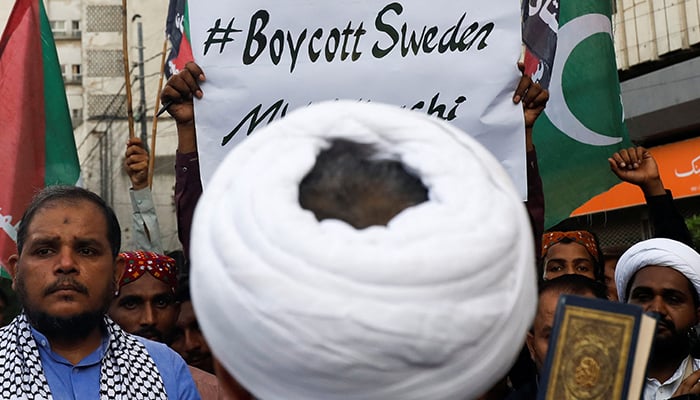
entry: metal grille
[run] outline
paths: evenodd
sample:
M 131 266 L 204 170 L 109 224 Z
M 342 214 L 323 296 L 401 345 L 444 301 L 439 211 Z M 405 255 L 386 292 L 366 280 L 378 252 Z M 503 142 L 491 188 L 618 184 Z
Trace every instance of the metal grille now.
M 626 248 L 634 244 L 651 236 L 646 208 L 645 206 L 623 209 L 570 218 L 562 222 L 551 230 L 571 230 L 584 229 L 593 232 L 598 238 L 600 246 L 604 253 L 609 249 L 615 249 Z
M 597 235 L 603 252 L 616 252 L 620 249 L 625 249 L 640 241 L 653 237 L 652 228 L 649 221 L 646 205 L 642 205 L 623 209 L 570 218 L 558 224 L 549 230 L 569 230 L 584 229 L 589 230 Z M 694 215 L 700 215 L 700 196 L 687 197 L 689 198 L 678 199 L 674 201 L 676 207 L 683 217 L 688 218 Z
M 119 50 L 87 50 L 87 73 L 88 77 L 123 77 L 124 73 L 123 62 L 123 53 Z
M 112 118 L 126 118 L 126 95 L 88 95 L 88 110 L 89 118 L 92 119 L 105 117 Z
M 696 215 L 700 215 L 700 196 L 694 196 L 681 199 L 676 199 L 675 202 L 676 206 L 681 214 L 686 218 Z
M 597 235 L 604 253 L 609 249 L 627 248 L 640 241 L 650 237 L 650 231 L 648 218 L 644 215 L 634 215 L 622 216 L 606 226 L 597 226 L 594 231 Z
M 121 32 L 122 26 L 122 7 L 118 5 L 87 5 L 86 30 L 88 32 Z
M 175 175 L 175 167 L 174 169 L 175 161 L 175 154 L 171 155 L 156 155 L 154 163 L 154 174 L 165 175 Z

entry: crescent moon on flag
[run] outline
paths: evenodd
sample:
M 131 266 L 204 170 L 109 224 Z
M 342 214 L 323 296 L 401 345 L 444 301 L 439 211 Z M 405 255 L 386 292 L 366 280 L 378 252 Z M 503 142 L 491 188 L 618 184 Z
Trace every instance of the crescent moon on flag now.
M 599 33 L 607 33 L 612 38 L 612 29 L 610 20 L 603 14 L 586 14 L 570 21 L 559 29 L 555 59 L 552 69 L 550 85 L 550 97 L 545 112 L 554 126 L 571 138 L 579 142 L 595 146 L 606 146 L 621 142 L 622 138 L 603 135 L 588 128 L 572 113 L 566 102 L 562 88 L 563 67 L 576 46 L 592 35 Z

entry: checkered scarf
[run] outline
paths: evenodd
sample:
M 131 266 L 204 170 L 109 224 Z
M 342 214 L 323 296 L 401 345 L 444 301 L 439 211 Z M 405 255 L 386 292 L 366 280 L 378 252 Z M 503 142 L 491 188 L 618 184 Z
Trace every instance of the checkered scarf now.
M 104 321 L 110 338 L 107 351 L 101 362 L 100 387 L 100 399 L 168 399 L 161 377 L 153 360 L 148 353 L 144 345 L 131 335 L 127 334 L 106 316 Z M 26 315 L 22 313 L 12 321 L 10 325 L 0 329 L 0 370 L 1 376 L 0 399 L 52 399 L 52 395 L 43 370 L 37 345 L 32 334 Z

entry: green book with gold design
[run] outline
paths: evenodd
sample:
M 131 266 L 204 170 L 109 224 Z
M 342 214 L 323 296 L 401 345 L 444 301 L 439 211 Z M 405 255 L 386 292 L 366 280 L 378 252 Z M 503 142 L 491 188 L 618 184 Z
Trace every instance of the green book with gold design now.
M 538 400 L 639 400 L 642 394 L 647 363 L 650 353 L 656 326 L 656 319 L 644 314 L 639 306 L 571 295 L 563 295 L 560 299 L 557 309 L 545 365 L 541 377 Z

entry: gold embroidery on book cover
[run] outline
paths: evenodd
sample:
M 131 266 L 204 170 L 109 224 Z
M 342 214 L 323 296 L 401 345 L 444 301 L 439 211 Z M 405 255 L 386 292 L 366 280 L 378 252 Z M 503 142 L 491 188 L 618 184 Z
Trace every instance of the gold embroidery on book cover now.
M 571 306 L 567 306 L 565 310 L 552 364 L 547 400 L 604 400 L 621 398 L 624 385 L 625 374 L 628 363 L 634 361 L 629 359 L 635 320 L 634 316 L 622 315 L 599 310 Z

